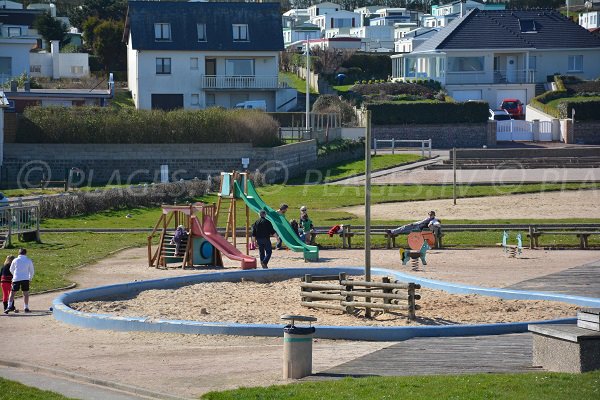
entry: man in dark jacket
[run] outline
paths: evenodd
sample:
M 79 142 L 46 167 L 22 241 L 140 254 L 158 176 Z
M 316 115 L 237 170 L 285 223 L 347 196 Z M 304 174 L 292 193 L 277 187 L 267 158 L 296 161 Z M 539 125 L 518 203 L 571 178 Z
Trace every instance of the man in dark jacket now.
M 258 246 L 261 266 L 264 268 L 268 268 L 268 263 L 272 253 L 272 246 L 270 237 L 276 233 L 270 221 L 266 220 L 266 212 L 262 209 L 260 212 L 260 217 L 252 226 L 252 236 L 255 240 Z

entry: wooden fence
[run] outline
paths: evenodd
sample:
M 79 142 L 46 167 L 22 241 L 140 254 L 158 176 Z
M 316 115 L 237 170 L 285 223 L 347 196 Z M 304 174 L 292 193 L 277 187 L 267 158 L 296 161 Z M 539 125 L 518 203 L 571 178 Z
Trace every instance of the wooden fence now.
M 420 299 L 420 295 L 416 294 L 416 290 L 420 289 L 420 285 L 413 283 L 400 283 L 384 276 L 381 282 L 352 280 L 347 278 L 345 272 L 338 275 L 315 276 L 306 274 L 301 285 L 301 306 L 336 310 L 353 315 L 357 309 L 363 308 L 367 310 L 376 309 L 387 311 L 406 311 L 410 320 L 416 319 L 415 311 L 419 309 L 416 300 Z M 335 283 L 323 283 L 326 281 L 338 281 Z

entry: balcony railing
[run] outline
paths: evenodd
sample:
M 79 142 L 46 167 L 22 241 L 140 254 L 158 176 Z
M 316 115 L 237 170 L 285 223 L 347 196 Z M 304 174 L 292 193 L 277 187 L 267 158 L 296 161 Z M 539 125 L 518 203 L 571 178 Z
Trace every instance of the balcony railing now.
M 445 84 L 490 84 L 535 83 L 535 70 L 513 70 L 509 71 L 505 70 L 494 70 L 493 73 L 489 71 L 473 72 L 446 72 Z
M 270 89 L 287 88 L 288 86 L 285 82 L 280 82 L 278 76 L 227 76 L 203 75 L 201 78 L 201 87 L 205 89 Z

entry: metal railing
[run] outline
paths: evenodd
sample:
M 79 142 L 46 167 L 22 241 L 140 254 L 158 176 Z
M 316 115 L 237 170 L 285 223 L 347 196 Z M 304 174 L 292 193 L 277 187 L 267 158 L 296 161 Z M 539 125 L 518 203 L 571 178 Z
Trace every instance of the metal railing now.
M 396 144 L 403 143 L 415 143 L 421 145 L 421 156 L 425 158 L 425 149 L 428 149 L 428 157 L 431 158 L 432 146 L 432 138 L 425 140 L 411 140 L 389 139 L 374 139 L 374 145 L 373 147 L 374 155 L 377 155 L 377 149 L 387 149 L 391 148 L 392 154 L 396 153 L 395 152 Z M 385 143 L 389 143 L 391 145 L 388 147 L 382 147 L 381 145 Z
M 271 89 L 286 88 L 289 86 L 284 82 L 280 82 L 278 76 L 229 76 L 207 75 L 202 75 L 200 84 L 202 88 L 207 89 Z
M 39 242 L 40 221 L 39 214 L 39 206 L 35 205 L 28 205 L 24 206 L 7 206 L 0 208 L 0 235 L 5 237 L 3 245 L 6 248 L 12 244 L 12 235 L 21 235 L 27 233 L 35 233 L 35 240 Z

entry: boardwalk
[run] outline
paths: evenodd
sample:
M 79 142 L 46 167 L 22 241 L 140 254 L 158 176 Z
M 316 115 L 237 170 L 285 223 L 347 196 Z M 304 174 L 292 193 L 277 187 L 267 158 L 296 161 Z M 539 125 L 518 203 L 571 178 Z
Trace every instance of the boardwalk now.
M 598 261 L 584 265 L 572 268 L 556 273 L 520 282 L 509 287 L 513 289 L 534 291 L 553 292 L 580 296 L 600 298 L 600 259 Z
M 532 347 L 532 339 L 530 334 L 513 334 L 509 335 L 441 338 L 417 338 L 404 341 L 337 366 L 317 374 L 313 379 L 344 376 L 390 376 L 479 373 L 522 372 L 531 371 Z

